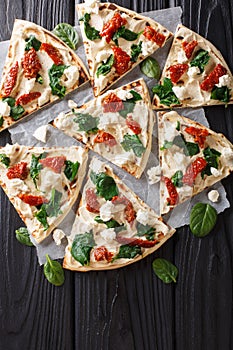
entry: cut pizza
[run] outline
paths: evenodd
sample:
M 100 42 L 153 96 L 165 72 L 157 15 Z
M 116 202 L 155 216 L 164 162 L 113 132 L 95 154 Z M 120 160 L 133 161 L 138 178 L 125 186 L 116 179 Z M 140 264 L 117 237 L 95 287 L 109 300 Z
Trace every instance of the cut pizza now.
M 154 120 L 154 112 L 152 111 L 148 89 L 143 79 L 140 79 L 117 89 L 109 91 L 79 108 L 73 108 L 71 113 L 66 114 L 62 113 L 54 120 L 53 125 L 69 135 L 84 143 L 91 149 L 113 163 L 122 168 L 137 178 L 140 177 L 146 165 L 151 149 L 151 143 Z
M 159 84 L 152 88 L 154 94 L 153 108 L 158 109 L 168 109 L 171 107 L 193 107 L 210 105 L 227 104 L 233 102 L 233 78 L 231 72 L 226 63 L 222 55 L 211 43 L 201 36 L 182 25 L 178 25 L 171 48 L 160 80 Z
M 67 245 L 63 265 L 66 269 L 81 271 L 115 269 L 133 263 L 143 258 L 157 249 L 172 236 L 175 230 L 164 223 L 160 217 L 139 198 L 113 173 L 111 168 L 104 163 L 95 158 L 91 161 L 88 179 L 83 190 L 83 194 L 72 230 L 71 234 L 68 238 L 68 247 Z
M 4 130 L 21 119 L 25 116 L 39 109 L 49 103 L 61 98 L 66 94 L 72 91 L 89 80 L 89 75 L 84 65 L 77 55 L 62 41 L 50 32 L 35 24 L 24 20 L 15 20 L 13 31 L 8 52 L 3 72 L 0 90 L 0 131 Z
M 218 134 L 206 127 L 185 117 L 181 116 L 175 111 L 169 112 L 158 112 L 159 155 L 161 171 L 160 194 L 160 211 L 161 215 L 166 213 L 179 204 L 183 202 L 229 175 L 233 168 L 233 145 L 228 141 L 224 135 Z
M 172 35 L 167 29 L 158 23 L 151 19 L 138 14 L 125 8 L 116 5 L 112 3 L 100 3 L 97 1 L 89 1 L 90 4 L 79 4 L 77 7 L 82 35 L 89 68 L 94 95 L 97 96 L 101 94 L 115 82 L 131 70 L 143 60 L 165 44 Z
M 0 148 L 0 184 L 6 193 L 31 234 L 38 243 L 45 239 L 52 231 L 64 218 L 69 212 L 77 198 L 85 173 L 87 157 L 87 150 L 81 147 L 59 148 L 55 148 L 29 147 L 16 144 L 12 145 L 9 144 L 4 147 Z

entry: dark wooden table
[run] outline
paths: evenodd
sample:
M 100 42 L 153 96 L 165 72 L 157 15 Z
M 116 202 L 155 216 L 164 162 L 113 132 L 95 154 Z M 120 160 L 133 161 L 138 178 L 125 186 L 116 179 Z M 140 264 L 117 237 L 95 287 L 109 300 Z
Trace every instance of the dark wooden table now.
M 43 274 L 42 268 L 38 264 L 35 250 L 21 245 L 16 241 L 14 232 L 21 224 L 19 217 L 1 189 L 0 227 L 0 350 L 63 350 L 101 350 L 157 350 L 233 350 L 233 307 L 232 303 L 233 273 L 233 213 L 232 208 L 219 215 L 217 225 L 211 234 L 202 240 L 193 237 L 187 227 L 180 228 L 173 238 L 154 254 L 140 262 L 119 270 L 105 272 L 81 273 L 65 272 L 66 280 L 63 287 L 57 288 L 48 283 Z M 181 5 L 183 10 L 183 23 L 207 38 L 220 49 L 233 72 L 233 9 L 232 0 L 217 0 L 213 1 L 199 0 L 179 0 L 175 1 L 161 0 L 115 1 L 139 12 Z M 68 22 L 74 25 L 75 11 L 74 0 L 1 0 L 0 13 L 0 40 L 10 39 L 14 18 L 28 19 L 50 30 L 59 22 Z M 215 130 L 223 133 L 233 142 L 233 107 L 220 107 L 205 108 L 211 127 Z M 152 271 L 151 263 L 155 257 L 164 257 L 174 262 L 179 267 L 179 277 L 176 285 L 166 285 L 156 278 Z M 223 181 L 232 207 L 233 204 L 232 175 Z M 8 131 L 1 133 L 0 145 L 4 145 L 11 140 Z

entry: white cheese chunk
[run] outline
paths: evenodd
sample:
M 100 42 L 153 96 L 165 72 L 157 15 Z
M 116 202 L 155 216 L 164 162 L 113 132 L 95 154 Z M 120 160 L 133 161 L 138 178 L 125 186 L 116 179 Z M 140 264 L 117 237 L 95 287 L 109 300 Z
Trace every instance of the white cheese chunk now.
M 65 233 L 60 229 L 55 229 L 53 232 L 53 240 L 55 241 L 56 245 L 61 245 L 61 240 L 65 237 Z
M 92 162 L 91 165 L 91 169 L 92 169 L 94 173 L 99 173 L 106 170 L 104 168 L 104 163 L 99 160 L 100 159 L 95 158 Z
M 95 57 L 96 62 L 106 62 L 106 61 L 112 53 L 112 51 L 108 50 L 101 50 L 100 52 L 99 50 Z
M 218 177 L 222 175 L 222 171 L 217 169 L 213 167 L 210 168 L 211 173 L 214 177 Z
M 43 91 L 41 95 L 38 99 L 38 105 L 41 106 L 48 102 L 50 100 L 51 92 L 51 88 L 49 87 L 47 88 Z
M 184 51 L 182 50 L 180 50 L 177 55 L 177 57 L 178 63 L 182 64 L 187 62 L 188 60 L 188 58 L 186 56 Z
M 71 110 L 72 109 L 77 107 L 77 103 L 74 103 L 76 102 L 72 100 L 68 100 L 68 106 Z
M 72 88 L 78 81 L 79 77 L 79 71 L 78 67 L 74 66 L 70 66 L 66 69 L 65 70 L 63 75 L 63 79 L 61 79 L 61 81 L 65 81 L 61 83 L 68 88 Z M 67 79 L 64 79 L 64 75 L 65 77 Z
M 177 97 L 178 99 L 182 100 L 188 97 L 188 93 L 186 88 L 181 86 L 182 87 L 178 86 L 173 86 L 172 89 L 174 93 Z
M 220 88 L 220 87 L 227 86 L 229 89 L 231 85 L 231 79 L 229 75 L 228 74 L 221 76 L 219 79 L 219 83 L 215 85 Z
M 101 232 L 100 231 L 100 235 L 105 241 L 110 243 L 111 242 L 116 238 L 116 234 L 114 228 L 108 228 L 110 229 L 106 229 Z
M 130 152 L 125 152 L 121 154 L 116 154 L 115 157 L 115 161 L 118 165 L 122 165 L 128 162 L 136 163 L 135 162 L 136 157 L 135 154 L 134 155 L 133 151 L 128 151 Z
M 150 167 L 152 168 L 148 169 L 147 174 L 149 178 L 149 185 L 154 184 L 160 181 L 161 173 L 161 169 L 159 165 L 155 167 Z
M 200 69 L 198 67 L 194 66 L 195 67 L 191 67 L 189 68 L 187 73 L 190 78 L 195 78 L 199 73 L 200 75 Z
M 95 0 L 85 0 L 85 12 L 90 13 L 94 13 L 98 14 L 99 10 L 99 5 L 98 7 L 99 1 Z
M 136 220 L 143 225 L 147 225 L 149 221 L 149 214 L 148 212 L 141 209 L 139 209 L 136 216 Z
M 30 93 L 33 88 L 35 84 L 36 78 L 31 78 L 33 79 L 27 79 L 25 82 L 25 94 L 26 94 Z
M 154 46 L 150 40 L 146 41 L 142 41 L 142 47 L 141 45 L 142 53 L 143 56 L 147 56 L 153 53 L 154 49 Z
M 38 140 L 44 143 L 46 143 L 47 133 L 48 129 L 48 125 L 43 125 L 39 127 L 38 127 L 33 134 L 34 137 Z
M 0 115 L 3 116 L 9 116 L 10 114 L 10 107 L 7 102 L 3 102 L 1 99 L 0 104 Z
M 52 189 L 54 188 L 58 191 L 64 194 L 64 192 L 62 184 L 62 179 L 61 174 L 58 174 L 46 167 L 41 170 L 40 182 L 39 187 L 40 191 L 44 192 L 45 196 L 49 199 L 50 199 Z
M 118 125 L 123 123 L 122 119 L 118 113 L 113 113 L 110 112 L 106 113 L 100 114 L 99 118 L 99 122 L 98 125 L 99 129 L 103 129 L 106 127 L 104 126 L 109 126 L 111 124 L 116 124 Z M 125 124 L 125 121 L 124 122 Z
M 167 141 L 173 141 L 174 137 L 177 135 L 176 124 L 168 122 L 167 121 L 164 125 L 164 139 Z
M 208 194 L 208 198 L 211 202 L 215 202 L 214 203 L 218 201 L 219 197 L 219 192 L 216 190 L 211 190 Z
M 107 202 L 103 204 L 100 208 L 100 216 L 101 220 L 106 221 L 110 220 L 114 215 L 115 214 L 123 211 L 125 207 L 125 205 L 123 204 L 118 204 L 116 205 L 111 202 L 112 201 L 107 201 Z
M 68 127 L 72 124 L 72 121 L 69 116 L 65 116 L 67 115 L 63 112 L 60 112 L 55 120 L 55 125 L 60 129 L 62 129 Z
M 14 196 L 20 193 L 24 192 L 24 193 L 29 191 L 29 189 L 27 185 L 21 179 L 15 178 L 8 181 L 8 186 L 10 190 L 11 195 Z
M 223 148 L 221 154 L 222 152 L 222 157 L 228 161 L 233 161 L 233 149 L 227 148 Z
M 122 100 L 126 101 L 126 99 L 129 99 L 133 97 L 133 96 L 128 90 L 124 90 L 122 89 L 117 92 L 117 96 Z

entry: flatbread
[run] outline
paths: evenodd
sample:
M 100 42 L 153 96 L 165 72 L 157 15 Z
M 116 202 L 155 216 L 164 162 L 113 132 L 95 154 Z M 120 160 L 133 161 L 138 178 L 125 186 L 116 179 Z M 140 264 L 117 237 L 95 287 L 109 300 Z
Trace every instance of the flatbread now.
M 219 134 L 202 125 L 187 118 L 181 116 L 175 111 L 169 112 L 158 112 L 158 119 L 159 141 L 159 154 L 161 171 L 160 194 L 160 210 L 161 215 L 166 213 L 179 204 L 189 199 L 224 178 L 228 176 L 233 169 L 233 146 L 223 134 Z M 171 192 L 179 194 L 177 199 L 170 195 L 168 191 L 169 186 L 171 186 Z M 197 174 L 195 176 L 195 168 L 198 168 Z M 175 198 L 173 202 L 171 197 Z
M 94 95 L 97 96 L 101 94 L 115 82 L 129 72 L 143 60 L 165 44 L 172 35 L 166 28 L 149 18 L 138 14 L 125 8 L 116 5 L 112 3 L 101 3 L 94 1 L 89 7 L 86 3 L 77 5 L 77 8 L 83 40 L 89 68 Z M 122 37 L 118 38 L 118 47 L 114 40 L 113 34 L 117 31 L 120 25 L 120 31 L 125 30 L 134 32 L 133 37 L 121 33 L 126 39 Z M 111 30 L 113 35 L 107 36 L 106 25 L 113 17 L 117 19 L 115 21 L 119 25 Z M 108 72 L 105 71 L 98 74 L 101 65 L 109 59 L 112 54 L 112 64 Z M 91 40 L 93 37 L 89 35 L 90 27 L 97 31 L 97 39 Z M 119 55 L 123 57 L 121 61 L 126 62 L 123 68 L 117 60 L 116 50 L 120 52 Z M 143 33 L 150 31 L 154 34 L 153 39 L 148 39 Z M 134 56 L 132 52 L 138 51 L 138 54 Z M 126 40 L 130 38 L 133 41 Z M 125 52 L 123 53 L 120 51 L 121 49 Z M 138 33 L 142 34 L 136 35 Z
M 26 21 L 16 19 L 14 25 L 8 53 L 3 71 L 0 89 L 0 126 L 0 131 L 5 129 L 14 124 L 25 116 L 62 97 L 88 81 L 89 77 L 88 73 L 83 63 L 77 55 L 62 41 L 52 33 L 33 23 Z M 34 35 L 35 39 L 31 40 Z M 49 77 L 49 69 L 51 72 Z
M 139 198 L 113 173 L 111 168 L 104 163 L 94 158 L 92 159 L 89 175 L 83 191 L 83 194 L 72 230 L 71 234 L 68 238 L 68 243 L 63 264 L 63 267 L 70 270 L 82 271 L 115 269 L 138 261 L 155 251 L 172 236 L 175 230 L 164 223 L 160 217 Z
M 87 157 L 87 150 L 81 147 L 57 148 L 28 147 L 16 144 L 12 145 L 9 144 L 4 147 L 0 148 L 0 184 L 12 203 L 34 239 L 39 243 L 46 238 L 59 223 L 63 220 L 70 210 L 77 198 L 85 172 Z
M 154 88 L 154 93 L 153 108 L 158 109 L 167 109 L 171 107 L 192 107 L 233 103 L 233 76 L 222 55 L 209 41 L 191 30 L 180 24 L 177 28 L 174 38 L 159 84 L 165 86 L 171 85 L 167 91 L 166 95 L 158 86 Z
M 143 79 L 140 79 L 119 88 L 115 90 L 111 90 L 95 99 L 78 108 L 74 108 L 70 113 L 66 114 L 62 113 L 54 120 L 53 125 L 72 137 L 84 143 L 91 149 L 116 165 L 122 168 L 135 177 L 139 179 L 145 167 L 151 150 L 152 133 L 154 121 L 154 114 L 151 107 L 149 92 Z M 134 102 L 131 98 L 135 98 Z

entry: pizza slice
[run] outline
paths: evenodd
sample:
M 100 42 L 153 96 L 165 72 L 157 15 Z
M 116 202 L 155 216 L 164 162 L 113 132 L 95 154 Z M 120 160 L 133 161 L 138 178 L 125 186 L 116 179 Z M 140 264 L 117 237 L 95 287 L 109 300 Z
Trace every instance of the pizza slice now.
M 35 24 L 27 21 L 16 19 L 14 25 L 7 57 L 3 71 L 0 89 L 0 131 L 4 130 L 21 119 L 25 116 L 58 99 L 80 86 L 89 80 L 88 72 L 79 57 L 62 41 L 50 32 Z
M 10 145 L 9 144 L 4 147 L 0 148 L 0 184 L 29 230 L 32 236 L 38 243 L 45 239 L 52 231 L 64 218 L 69 212 L 77 198 L 85 173 L 87 157 L 87 150 L 80 147 L 60 148 L 50 148 L 22 146 L 18 144 Z
M 161 215 L 166 213 L 179 204 L 183 202 L 229 175 L 233 168 L 233 145 L 228 141 L 224 135 L 219 134 L 200 124 L 180 115 L 174 111 L 169 112 L 158 112 L 159 148 L 159 155 L 161 171 L 160 194 L 160 211 Z
M 154 121 L 154 114 L 151 107 L 149 92 L 143 78 L 117 89 L 109 91 L 79 108 L 73 108 L 71 113 L 66 114 L 62 113 L 54 120 L 53 125 L 72 137 L 84 143 L 91 149 L 113 163 L 122 168 L 137 178 L 140 177 L 146 165 L 150 153 L 151 147 L 152 133 Z
M 97 1 L 92 1 L 90 5 L 84 4 L 77 5 L 77 8 L 83 40 L 89 68 L 94 95 L 97 96 L 102 93 L 120 78 L 130 71 L 143 60 L 165 44 L 172 35 L 166 28 L 148 17 L 145 17 L 125 8 L 116 5 L 112 3 L 100 3 Z
M 81 271 L 113 269 L 128 265 L 141 259 L 157 250 L 160 246 L 172 236 L 175 230 L 165 224 L 160 217 L 139 198 L 113 173 L 111 168 L 104 163 L 93 157 L 90 167 L 88 178 L 84 188 L 82 198 L 72 230 L 71 234 L 68 238 L 68 247 L 67 245 L 63 265 L 66 269 Z
M 153 108 L 158 109 L 168 109 L 175 106 L 182 107 L 193 107 L 211 105 L 227 104 L 233 102 L 233 78 L 231 72 L 226 63 L 222 55 L 211 43 L 201 36 L 180 24 L 177 28 L 171 48 L 160 80 L 159 84 L 151 89 L 154 93 Z

